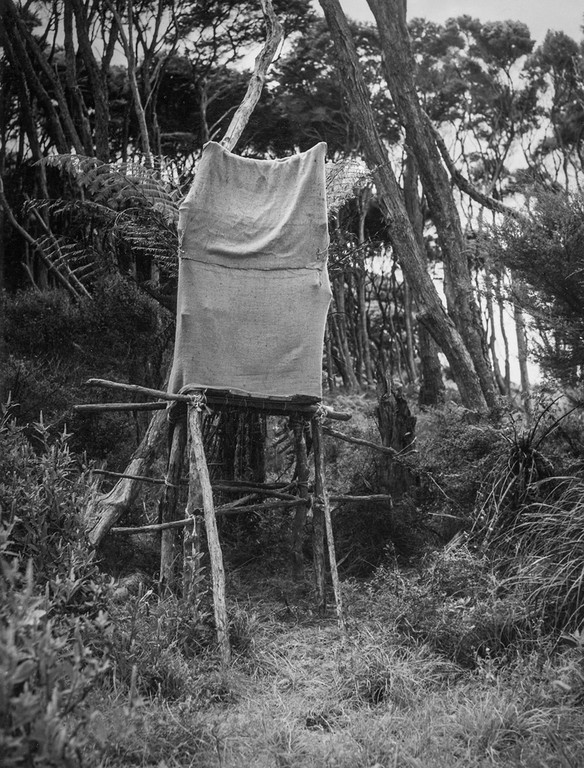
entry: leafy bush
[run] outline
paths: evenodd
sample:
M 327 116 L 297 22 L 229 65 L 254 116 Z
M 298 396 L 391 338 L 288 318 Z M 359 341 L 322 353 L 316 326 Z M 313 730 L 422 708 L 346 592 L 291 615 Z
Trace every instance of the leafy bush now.
M 105 638 L 109 630 L 109 622 L 103 610 L 106 604 L 108 589 L 81 537 L 79 525 L 79 507 L 85 493 L 79 466 L 69 452 L 65 434 L 52 443 L 42 422 L 34 426 L 36 438 L 34 450 L 22 427 L 18 428 L 10 417 L 10 408 L 4 408 L 0 429 L 0 612 L 0 748 L 5 766 L 77 766 L 84 740 L 70 719 L 74 714 L 78 725 L 86 716 L 81 704 L 107 669 Z
M 500 227 L 495 230 L 489 244 L 493 257 L 515 272 L 515 293 L 513 300 L 521 303 L 535 320 L 535 339 L 540 338 L 536 351 L 541 365 L 557 379 L 570 386 L 582 385 L 582 364 L 584 360 L 584 346 L 582 342 L 582 324 L 584 317 L 584 284 L 582 280 L 584 233 L 584 200 L 581 195 L 571 195 L 536 187 L 529 190 L 530 217 L 509 219 Z
M 179 699 L 188 693 L 192 693 L 194 669 L 189 666 L 189 661 L 214 644 L 214 632 L 209 612 L 200 604 L 170 596 L 161 601 L 151 590 L 144 590 L 140 587 L 137 598 L 130 602 L 125 601 L 111 608 L 113 626 L 111 640 L 112 683 L 116 688 L 121 684 L 126 690 L 133 686 L 141 696 L 159 696 L 169 700 Z
M 78 731 L 79 724 L 88 718 L 81 704 L 103 675 L 107 665 L 87 642 L 87 629 L 82 622 L 63 622 L 59 616 L 52 620 L 53 606 L 35 586 L 31 562 L 24 576 L 20 571 L 18 558 L 13 558 L 7 539 L 0 551 L 0 564 L 2 571 L 0 578 L 0 751 L 4 768 L 27 766 L 80 766 L 79 753 L 86 740 Z M 103 632 L 107 627 L 107 619 L 102 613 L 92 620 L 92 632 Z M 76 725 L 70 718 L 73 714 L 77 721 Z

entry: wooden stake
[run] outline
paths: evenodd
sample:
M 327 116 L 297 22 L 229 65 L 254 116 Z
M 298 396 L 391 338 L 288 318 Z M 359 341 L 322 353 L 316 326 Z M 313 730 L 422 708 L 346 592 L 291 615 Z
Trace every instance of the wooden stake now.
M 325 482 L 325 471 L 323 437 L 321 421 L 317 415 L 312 421 L 313 448 L 315 463 L 315 492 L 316 498 L 314 503 L 315 509 L 320 508 L 325 523 L 330 569 L 335 601 L 338 622 L 340 629 L 344 630 L 345 626 L 342 602 L 342 596 L 338 574 L 330 508 L 330 504 Z
M 190 469 L 189 498 L 195 500 L 200 493 L 202 503 L 210 558 L 215 622 L 218 642 L 223 663 L 227 664 L 230 659 L 230 650 L 225 592 L 225 577 L 221 547 L 218 534 L 211 486 L 205 454 L 200 422 L 200 411 L 203 400 L 201 395 L 193 395 L 188 406 L 188 420 L 190 441 L 189 458 Z
M 186 444 L 186 416 L 178 420 L 172 427 L 171 448 L 168 462 L 165 488 L 159 507 L 159 515 L 160 523 L 164 524 L 175 521 L 177 517 L 176 512 L 179 493 L 179 484 L 182 473 L 184 456 Z M 176 586 L 178 561 L 180 557 L 180 537 L 178 528 L 167 528 L 162 531 L 160 563 L 159 588 L 160 594 L 172 592 Z
M 299 500 L 305 502 L 297 507 L 292 528 L 292 544 L 291 551 L 293 580 L 297 581 L 301 580 L 304 572 L 304 567 L 302 549 L 303 537 L 309 506 L 309 495 L 308 484 L 309 474 L 305 436 L 304 432 L 305 424 L 304 419 L 294 419 L 292 423 L 294 437 L 296 460 L 296 477 Z

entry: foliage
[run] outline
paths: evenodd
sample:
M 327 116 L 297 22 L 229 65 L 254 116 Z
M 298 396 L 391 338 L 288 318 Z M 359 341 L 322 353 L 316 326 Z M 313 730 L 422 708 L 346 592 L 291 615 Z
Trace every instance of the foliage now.
M 0 425 L 0 511 L 0 733 L 0 748 L 5 766 L 80 766 L 80 751 L 86 742 L 70 721 L 73 714 L 82 721 L 87 718 L 82 703 L 106 672 L 103 638 L 109 623 L 104 611 L 108 587 L 83 544 L 79 528 L 79 507 L 85 497 L 86 485 L 66 444 L 66 434 L 52 442 L 42 422 L 35 426 L 36 441 L 34 450 L 23 429 L 16 426 L 5 407 Z
M 584 265 L 584 203 L 580 196 L 534 188 L 529 198 L 530 213 L 527 217 L 508 221 L 494 232 L 489 242 L 489 247 L 496 261 L 513 270 L 522 283 L 513 299 L 521 304 L 533 318 L 533 326 L 539 335 L 536 351 L 539 361 L 545 370 L 565 385 L 579 386 L 584 358 L 584 283 L 582 278 Z
M 419 476 L 419 487 L 415 496 L 416 504 L 423 508 L 437 534 L 446 542 L 458 531 L 472 527 L 474 509 L 485 479 L 506 451 L 507 443 L 503 433 L 496 423 L 488 419 L 477 419 L 476 415 L 455 404 L 448 404 L 442 408 L 425 411 L 418 418 L 417 454 L 413 463 L 413 471 Z
M 584 616 L 584 506 L 583 502 L 584 482 L 578 477 L 551 477 L 537 483 L 538 497 L 525 504 L 516 518 L 512 527 L 493 541 L 493 545 L 502 550 L 513 551 L 514 559 L 510 569 L 510 580 L 524 593 L 526 601 L 541 614 L 542 620 L 545 624 L 555 628 L 574 629 L 581 627 Z
M 102 457 L 116 451 L 121 457 L 135 441 L 136 424 L 129 415 L 104 415 L 97 419 L 73 414 L 72 405 L 93 400 L 97 397 L 81 385 L 89 377 L 108 378 L 120 381 L 138 381 L 143 385 L 159 386 L 164 353 L 172 335 L 171 317 L 158 304 L 143 293 L 130 281 L 114 274 L 96 283 L 93 290 L 93 298 L 74 302 L 61 290 L 42 292 L 24 291 L 8 298 L 6 304 L 6 336 L 11 355 L 7 374 L 7 387 L 12 393 L 13 402 L 18 403 L 13 412 L 21 424 L 38 420 L 41 411 L 46 424 L 58 431 L 66 427 L 74 433 L 73 444 L 81 449 L 89 448 L 92 457 Z
M 521 601 L 515 593 L 503 590 L 503 581 L 497 577 L 493 564 L 486 558 L 473 553 L 460 539 L 456 539 L 443 550 L 432 552 L 419 568 L 406 570 L 395 567 L 395 562 L 380 566 L 368 584 L 364 597 L 355 599 L 353 610 L 359 615 L 375 602 L 380 604 L 384 621 L 408 639 L 425 644 L 436 653 L 464 667 L 473 668 L 484 658 L 496 658 L 501 662 L 530 647 L 537 624 L 535 616 Z M 351 605 L 351 595 L 346 601 Z

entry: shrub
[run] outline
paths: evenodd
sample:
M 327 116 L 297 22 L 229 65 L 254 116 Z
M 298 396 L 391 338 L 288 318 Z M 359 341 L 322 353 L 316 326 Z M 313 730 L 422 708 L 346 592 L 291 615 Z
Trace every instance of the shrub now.
M 144 429 L 148 416 L 119 414 L 96 417 L 76 414 L 71 411 L 73 405 L 95 399 L 96 395 L 82 386 L 87 378 L 94 377 L 136 382 L 144 385 L 159 386 L 163 357 L 171 339 L 173 323 L 171 315 L 130 281 L 116 274 L 102 279 L 93 286 L 93 295 L 74 302 L 60 290 L 38 291 L 23 291 L 6 298 L 6 338 L 10 359 L 5 383 L 18 407 L 14 414 L 21 423 L 38 421 L 42 410 L 46 422 L 59 431 L 66 422 L 75 436 L 75 446 L 92 449 L 92 457 L 102 458 L 109 453 L 123 453 L 122 462 L 133 447 L 137 426 Z
M 79 753 L 86 741 L 76 729 L 87 717 L 80 705 L 105 672 L 106 665 L 87 643 L 82 622 L 62 622 L 58 616 L 53 621 L 50 603 L 35 587 L 31 562 L 24 576 L 19 569 L 19 561 L 10 551 L 5 529 L 4 545 L 0 550 L 0 564 L 2 571 L 0 578 L 0 751 L 3 768 L 26 766 L 80 766 Z M 107 619 L 101 614 L 93 619 L 93 628 L 101 633 L 107 628 Z M 77 723 L 70 721 L 73 714 Z
M 460 406 L 450 404 L 442 408 L 425 412 L 419 416 L 416 467 L 419 483 L 415 498 L 418 506 L 424 508 L 428 523 L 443 541 L 447 541 L 460 531 L 470 529 L 473 524 L 473 512 L 486 478 L 496 465 L 507 446 L 503 431 L 494 423 L 488 420 L 477 420 L 476 416 Z
M 66 434 L 51 442 L 42 421 L 34 426 L 35 449 L 23 429 L 10 420 L 10 408 L 5 406 L 0 424 L 0 596 L 0 749 L 4 766 L 74 766 L 79 764 L 78 754 L 84 742 L 75 727 L 87 717 L 82 705 L 87 694 L 97 683 L 107 668 L 107 638 L 109 622 L 103 610 L 107 601 L 108 589 L 81 537 L 78 512 L 85 490 L 79 465 L 69 452 Z

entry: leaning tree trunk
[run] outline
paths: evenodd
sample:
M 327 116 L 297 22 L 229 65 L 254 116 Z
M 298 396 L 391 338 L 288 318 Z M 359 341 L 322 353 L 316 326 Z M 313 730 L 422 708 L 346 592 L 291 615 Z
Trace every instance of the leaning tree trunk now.
M 267 27 L 267 37 L 265 45 L 256 59 L 255 66 L 245 95 L 233 118 L 221 143 L 227 150 L 233 150 L 260 96 L 267 70 L 282 39 L 283 30 L 274 13 L 271 0 L 261 0 Z M 121 479 L 109 494 L 94 497 L 85 512 L 84 521 L 92 545 L 96 547 L 119 518 L 131 505 L 137 494 L 140 481 L 132 478 Z M 153 418 L 142 441 L 134 453 L 125 474 L 136 476 L 146 475 L 149 470 L 161 444 L 166 425 L 165 411 L 159 411 Z
M 360 135 L 364 153 L 380 197 L 381 206 L 390 229 L 392 241 L 399 256 L 401 266 L 420 307 L 419 321 L 425 325 L 448 359 L 464 405 L 472 409 L 487 410 L 488 406 L 472 359 L 460 334 L 445 309 L 427 270 L 425 254 L 421 252 L 406 211 L 401 192 L 376 125 L 369 95 L 362 75 L 358 57 L 346 18 L 338 0 L 320 0 L 334 42 L 337 61 L 353 119 Z
M 427 406 L 438 405 L 445 402 L 445 388 L 442 376 L 442 367 L 438 355 L 439 349 L 426 329 L 420 324 L 418 328 L 418 338 L 420 362 L 421 381 L 418 400 L 420 405 Z M 426 251 L 424 239 L 424 220 L 418 190 L 418 173 L 416 159 L 409 151 L 406 158 L 404 178 L 404 195 L 406 208 L 421 250 Z
M 416 157 L 422 183 L 432 218 L 436 228 L 444 260 L 446 297 L 449 311 L 471 357 L 485 398 L 490 408 L 498 404 L 493 374 L 488 361 L 480 315 L 475 304 L 471 273 L 461 225 L 448 174 L 442 162 L 431 124 L 418 99 L 414 80 L 415 62 L 411 49 L 407 27 L 404 0 L 367 0 L 378 26 L 387 82 L 400 119 L 406 130 L 406 143 Z

